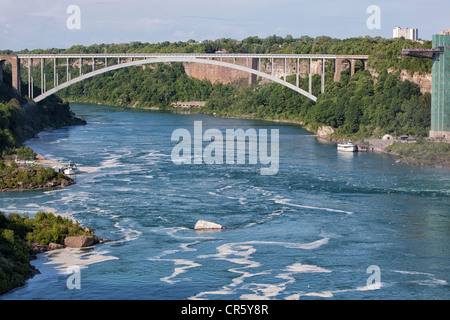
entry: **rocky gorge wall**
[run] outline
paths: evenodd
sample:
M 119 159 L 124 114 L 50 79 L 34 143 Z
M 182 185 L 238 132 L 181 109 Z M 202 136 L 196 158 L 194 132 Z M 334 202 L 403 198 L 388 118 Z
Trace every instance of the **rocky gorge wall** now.
M 188 76 L 203 80 L 207 80 L 214 84 L 215 83 L 228 84 L 245 78 L 249 84 L 255 83 L 257 76 L 246 72 L 225 67 L 195 63 L 184 63 L 185 71 Z M 237 58 L 235 61 L 237 65 L 244 66 L 257 70 L 258 68 L 259 59 L 253 58 L 248 59 L 242 58 Z M 283 77 L 285 73 L 284 59 L 275 59 L 273 67 L 273 75 L 279 78 Z M 309 73 L 309 60 L 300 60 L 299 65 L 299 73 L 300 77 L 307 77 Z M 296 74 L 296 59 L 288 59 L 286 62 L 286 74 L 289 75 Z M 272 63 L 267 59 L 262 59 L 260 70 L 268 74 L 272 74 Z M 313 60 L 311 68 L 313 74 L 322 74 L 322 60 Z M 233 63 L 233 58 L 224 58 L 220 59 L 224 62 Z
M 226 67 L 197 63 L 184 63 L 185 72 L 188 76 L 202 80 L 207 80 L 214 84 L 218 83 L 227 84 L 244 79 L 250 84 L 255 83 L 257 76 L 243 71 L 242 71 Z M 214 60 L 230 63 L 250 68 L 257 70 L 258 68 L 258 59 L 248 58 L 250 59 L 242 58 L 236 58 L 235 61 L 231 58 L 223 58 Z
M 188 76 L 203 80 L 207 80 L 214 84 L 216 83 L 227 84 L 244 79 L 250 84 L 256 82 L 257 76 L 241 71 L 225 67 L 216 66 L 197 63 L 184 63 L 185 70 Z M 297 71 L 296 59 L 286 59 L 286 67 L 283 59 L 274 59 L 274 65 L 267 59 L 261 59 L 261 65 L 260 70 L 268 74 L 272 74 L 272 67 L 273 67 L 273 76 L 281 78 L 285 75 L 295 75 Z M 401 70 L 399 80 L 403 81 L 407 80 L 418 84 L 422 93 L 431 93 L 431 86 L 432 78 L 431 73 L 423 73 L 416 72 L 412 75 L 406 70 Z M 236 59 L 236 64 L 258 70 L 259 59 L 244 59 Z M 299 77 L 306 78 L 309 74 L 309 59 L 304 59 L 299 61 Z M 318 60 L 312 60 L 311 69 L 312 75 L 322 75 L 322 59 Z M 341 66 L 341 71 L 349 70 L 349 63 L 344 60 Z M 378 72 L 374 69 L 369 67 L 368 68 L 374 78 L 378 77 Z M 222 58 L 223 62 L 233 63 L 233 58 Z M 325 60 L 327 69 L 331 61 Z M 393 69 L 388 69 L 388 72 L 393 72 Z M 269 80 L 264 80 L 264 82 L 269 82 Z

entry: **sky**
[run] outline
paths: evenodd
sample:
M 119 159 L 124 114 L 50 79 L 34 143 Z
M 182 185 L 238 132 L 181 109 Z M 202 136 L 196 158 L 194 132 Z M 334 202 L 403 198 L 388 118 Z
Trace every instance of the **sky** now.
M 106 43 L 128 43 L 134 41 L 154 43 L 166 41 L 172 42 L 192 40 L 215 40 L 221 38 L 229 38 L 241 40 L 253 35 L 262 38 L 272 35 L 300 37 L 304 35 L 314 37 L 323 35 L 343 39 L 352 37 L 377 36 L 391 38 L 393 29 L 397 26 L 404 28 L 418 28 L 420 39 L 431 40 L 431 36 L 445 29 L 450 29 L 450 0 L 444 0 L 311 0 L 305 1 L 301 0 L 162 0 L 158 1 L 146 0 L 0 0 L 0 50 L 10 49 L 14 51 L 28 49 L 68 48 L 74 45 L 86 45 Z M 72 5 L 79 7 L 79 13 L 68 9 Z M 377 11 L 368 11 L 369 6 L 377 6 Z

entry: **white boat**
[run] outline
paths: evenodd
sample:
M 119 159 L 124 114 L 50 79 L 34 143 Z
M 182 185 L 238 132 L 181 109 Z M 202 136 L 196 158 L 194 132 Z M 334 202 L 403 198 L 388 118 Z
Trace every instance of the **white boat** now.
M 357 145 L 349 141 L 350 142 L 342 143 L 338 143 L 337 147 L 338 151 L 351 152 L 356 152 L 357 150 Z
M 64 174 L 68 175 L 72 175 L 77 173 L 77 168 L 76 164 L 72 164 L 70 161 L 69 163 L 61 168 L 61 170 Z
M 67 175 L 71 175 L 76 173 L 76 169 L 75 171 L 72 167 L 68 167 L 63 169 L 63 173 Z

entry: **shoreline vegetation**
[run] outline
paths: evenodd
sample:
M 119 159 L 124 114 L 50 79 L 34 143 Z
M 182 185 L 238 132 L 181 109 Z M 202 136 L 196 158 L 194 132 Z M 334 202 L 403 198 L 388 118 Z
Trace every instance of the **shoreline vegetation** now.
M 367 152 L 366 151 L 390 154 L 399 158 L 395 162 L 401 164 L 444 169 L 450 169 L 450 143 L 442 142 L 429 141 L 424 138 L 419 138 L 417 142 L 411 143 L 404 143 L 391 140 L 387 141 L 380 138 L 361 138 L 356 136 L 335 135 L 333 127 L 321 126 L 317 130 L 307 126 L 304 122 L 295 120 L 281 119 L 257 118 L 251 115 L 243 115 L 226 116 L 226 118 L 246 119 L 267 121 L 297 125 L 301 126 L 305 130 L 318 136 L 318 138 L 337 143 L 348 141 L 352 141 L 358 145 L 359 151 Z M 157 107 L 143 107 L 138 109 L 144 110 L 191 114 L 202 114 L 201 107 L 196 106 L 186 107 L 186 106 L 198 104 L 198 101 L 185 101 L 183 107 L 174 106 L 161 109 Z M 71 103 L 93 103 L 86 101 L 76 101 L 70 100 Z M 135 106 L 125 106 L 125 108 L 135 109 Z
M 35 154 L 27 147 L 21 147 L 16 149 L 15 150 L 16 154 L 4 156 L 0 161 L 0 192 L 18 191 L 53 188 L 58 187 L 65 187 L 76 183 L 73 179 L 61 172 L 56 172 L 53 168 L 47 165 L 54 163 L 44 159 L 41 155 Z M 15 161 L 14 156 L 17 157 L 23 149 L 28 150 L 35 155 L 28 156 L 25 161 L 31 161 L 32 165 L 18 165 Z
M 16 95 L 12 90 L 10 84 L 0 82 L 0 192 L 7 191 L 18 191 L 64 187 L 76 183 L 73 179 L 55 170 L 50 166 L 52 162 L 43 158 L 28 147 L 22 145 L 24 141 L 34 137 L 43 130 L 60 128 L 66 126 L 87 124 L 84 120 L 77 118 L 70 110 L 69 104 L 54 96 L 38 103 Z M 93 234 L 92 230 L 81 227 L 78 222 L 51 213 L 39 212 L 31 219 L 28 214 L 20 215 L 14 212 L 7 216 L 0 211 L 0 295 L 12 289 L 24 284 L 26 280 L 39 272 L 30 263 L 36 254 L 50 250 L 60 249 L 69 246 L 77 246 L 91 245 L 104 242 Z M 7 70 L 3 70 L 7 80 L 10 75 Z
M 99 239 L 94 233 L 92 229 L 82 227 L 78 222 L 49 212 L 37 212 L 33 218 L 26 214 L 22 216 L 16 213 L 12 213 L 7 216 L 0 211 L 0 296 L 10 290 L 25 284 L 26 280 L 40 273 L 30 262 L 35 259 L 37 254 L 48 251 L 62 249 L 68 247 L 84 247 L 109 241 L 105 239 Z

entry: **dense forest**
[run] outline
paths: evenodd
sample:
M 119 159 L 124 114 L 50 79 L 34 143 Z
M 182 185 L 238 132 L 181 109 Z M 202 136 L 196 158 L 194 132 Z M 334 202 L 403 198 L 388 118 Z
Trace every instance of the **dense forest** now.
M 45 129 L 58 128 L 69 125 L 85 124 L 85 121 L 78 118 L 70 111 L 69 104 L 63 101 L 57 96 L 50 97 L 44 101 L 36 103 L 15 95 L 9 83 L 0 83 L 0 192 L 21 189 L 29 189 L 42 188 L 73 184 L 73 180 L 61 173 L 57 172 L 52 168 L 47 168 L 36 166 L 29 167 L 19 166 L 15 161 L 16 158 L 20 160 L 33 160 L 35 156 L 34 151 L 27 147 L 23 147 L 22 144 L 25 140 L 33 137 L 39 132 Z
M 338 129 L 339 135 L 348 136 L 359 134 L 361 138 L 385 133 L 408 134 L 418 136 L 426 136 L 429 132 L 431 95 L 421 95 L 418 85 L 408 81 L 400 82 L 396 74 L 383 72 L 375 82 L 368 71 L 362 71 L 351 77 L 343 74 L 341 81 L 336 83 L 328 83 L 324 94 L 318 94 L 318 99 L 315 103 L 291 90 L 278 84 L 268 84 L 260 87 L 246 88 L 233 95 L 225 95 L 213 94 L 203 111 L 222 116 L 237 116 L 242 114 L 261 119 L 285 119 L 304 123 L 310 130 L 316 130 L 319 126 L 326 125 Z M 313 79 L 316 88 L 320 88 L 320 77 L 316 75 Z
M 82 120 L 77 118 L 70 110 L 69 104 L 62 101 L 58 96 L 53 96 L 39 103 L 30 102 L 25 98 L 16 96 L 12 91 L 10 83 L 6 83 L 0 82 L 0 155 L 4 156 L 9 153 L 13 152 L 27 139 L 31 138 L 44 129 L 49 128 L 57 128 L 68 125 L 81 124 L 86 123 Z M 7 70 L 3 70 L 6 74 L 5 78 L 11 77 Z
M 169 65 L 167 64 L 161 64 L 143 67 L 131 67 L 117 70 L 116 72 L 105 73 L 85 81 L 76 83 L 59 93 L 62 98 L 74 101 L 99 102 L 112 105 L 125 106 L 129 106 L 137 103 L 136 107 L 155 107 L 162 109 L 169 107 L 171 102 L 182 101 L 207 101 L 215 87 L 209 82 L 188 77 L 184 71 L 183 65 L 179 63 Z

